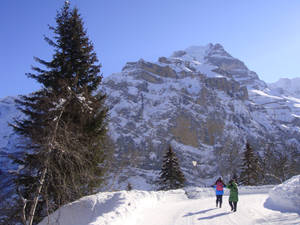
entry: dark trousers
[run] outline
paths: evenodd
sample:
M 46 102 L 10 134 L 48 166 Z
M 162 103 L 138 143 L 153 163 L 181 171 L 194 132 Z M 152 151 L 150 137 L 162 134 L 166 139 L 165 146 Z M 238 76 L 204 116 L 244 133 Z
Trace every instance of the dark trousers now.
M 229 201 L 229 203 L 231 207 L 231 211 L 236 211 L 237 209 L 237 202 L 235 202 Z
M 216 207 L 218 207 L 218 202 L 219 204 L 220 209 L 222 205 L 222 196 L 224 195 L 216 195 Z

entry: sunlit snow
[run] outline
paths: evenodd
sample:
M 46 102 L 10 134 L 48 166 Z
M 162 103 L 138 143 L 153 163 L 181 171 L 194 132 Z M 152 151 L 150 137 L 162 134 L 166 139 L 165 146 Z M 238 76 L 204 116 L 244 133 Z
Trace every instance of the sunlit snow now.
M 239 187 L 239 199 L 237 212 L 231 212 L 228 203 L 228 190 L 225 191 L 222 208 L 216 208 L 215 203 L 215 193 L 213 188 L 206 188 L 192 187 L 170 191 L 129 191 L 109 192 L 99 193 L 95 195 L 87 196 L 79 200 L 69 204 L 57 211 L 49 218 L 45 218 L 39 225 L 46 225 L 49 219 L 50 224 L 55 223 L 66 225 L 174 225 L 182 225 L 186 224 L 193 225 L 207 224 L 222 225 L 245 225 L 256 224 L 283 225 L 300 224 L 300 175 L 292 178 L 281 185 L 275 186 Z

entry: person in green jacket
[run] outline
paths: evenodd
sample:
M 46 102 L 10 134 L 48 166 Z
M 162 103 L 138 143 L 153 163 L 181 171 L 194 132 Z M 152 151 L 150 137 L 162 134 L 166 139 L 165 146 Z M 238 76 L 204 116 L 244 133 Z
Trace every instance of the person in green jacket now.
M 238 188 L 236 183 L 233 179 L 231 180 L 230 180 L 228 185 L 226 186 L 229 190 L 230 188 L 229 203 L 231 207 L 231 211 L 232 211 L 236 212 L 237 208 L 238 196 Z

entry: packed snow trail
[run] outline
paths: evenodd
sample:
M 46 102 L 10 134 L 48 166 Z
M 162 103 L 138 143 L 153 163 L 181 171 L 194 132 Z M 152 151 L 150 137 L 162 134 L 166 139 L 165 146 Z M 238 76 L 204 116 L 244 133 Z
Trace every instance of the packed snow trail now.
M 135 225 L 201 225 L 207 224 L 222 225 L 249 225 L 247 224 L 283 225 L 300 224 L 300 215 L 296 213 L 283 213 L 265 208 L 264 205 L 265 201 L 268 196 L 267 194 L 250 194 L 246 195 L 240 195 L 237 210 L 237 212 L 231 212 L 228 202 L 228 196 L 224 196 L 222 208 L 215 208 L 215 198 L 196 199 L 171 202 L 159 203 L 153 208 L 144 209 L 135 215 L 139 217 Z

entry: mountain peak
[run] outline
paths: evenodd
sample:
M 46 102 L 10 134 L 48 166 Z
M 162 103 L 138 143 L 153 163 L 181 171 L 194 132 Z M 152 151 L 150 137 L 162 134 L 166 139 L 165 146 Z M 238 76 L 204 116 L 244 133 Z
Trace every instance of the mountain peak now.
M 283 88 L 287 88 L 285 89 L 291 88 L 291 87 L 300 89 L 300 77 L 296 77 L 294 78 L 280 78 L 277 82 L 271 83 L 272 85 L 277 86 Z
M 209 57 L 214 57 L 229 58 L 233 58 L 224 48 L 221 44 L 218 43 L 214 45 L 212 44 L 210 44 L 210 48 L 208 54 Z
M 227 58 L 232 58 L 232 56 L 225 51 L 224 47 L 220 44 L 219 43 L 215 44 L 210 43 L 208 44 L 203 46 L 199 46 L 195 45 L 189 47 L 184 50 L 175 51 L 170 57 L 171 58 L 179 58 L 183 59 L 187 61 L 195 60 L 203 63 L 207 60 L 205 59 L 210 57 Z
M 299 98 L 300 96 L 300 78 L 298 77 L 294 78 L 280 78 L 277 82 L 271 83 L 270 82 L 269 87 L 275 90 L 281 94 L 290 95 L 292 94 L 293 95 Z

